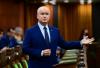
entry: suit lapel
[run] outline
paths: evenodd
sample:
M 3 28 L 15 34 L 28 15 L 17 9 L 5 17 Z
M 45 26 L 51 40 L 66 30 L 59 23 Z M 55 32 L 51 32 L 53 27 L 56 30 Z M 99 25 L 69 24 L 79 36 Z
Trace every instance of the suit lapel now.
M 39 27 L 37 23 L 37 30 L 39 38 L 44 41 L 45 44 L 45 40 Z M 49 26 L 50 36 L 50 44 L 52 42 L 53 38 L 53 28 Z
M 43 40 L 44 42 L 45 40 L 41 31 L 38 25 L 37 26 L 37 30 L 39 39 Z
M 43 40 L 41 42 L 43 42 L 43 45 L 46 46 L 46 48 L 50 48 L 50 46 L 47 45 L 42 33 L 38 25 L 37 25 L 37 33 L 38 33 L 38 37 L 39 37 L 39 39 Z M 50 31 L 50 36 L 53 33 Z M 46 45 L 47 45 L 47 46 Z
M 50 34 L 50 44 L 52 42 L 53 38 L 53 30 L 50 26 L 49 28 Z

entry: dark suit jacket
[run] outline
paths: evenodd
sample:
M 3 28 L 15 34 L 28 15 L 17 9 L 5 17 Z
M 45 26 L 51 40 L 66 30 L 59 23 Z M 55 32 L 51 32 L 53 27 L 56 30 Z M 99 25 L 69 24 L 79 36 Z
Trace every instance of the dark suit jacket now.
M 3 38 L 5 38 L 5 42 L 6 46 L 10 47 L 11 48 L 16 46 L 17 44 L 17 42 L 15 38 L 13 37 L 11 37 L 6 34 L 5 34 Z
M 27 30 L 24 38 L 23 47 L 23 52 L 27 54 L 29 54 L 29 68 L 52 68 L 52 65 L 57 64 L 57 59 L 56 52 L 57 46 L 59 46 L 65 49 L 74 49 L 72 48 L 76 49 L 81 48 L 80 42 L 78 41 L 77 43 L 76 41 L 72 42 L 65 42 L 60 35 L 60 34 L 57 28 L 51 27 L 49 27 L 50 33 L 50 35 L 51 41 L 49 45 L 50 46 L 46 45 L 46 43 L 42 34 L 38 25 L 39 24 L 36 25 L 33 27 Z M 47 49 L 47 48 L 51 49 L 51 56 L 47 57 L 41 56 L 41 51 L 45 49 Z
M 0 49 L 2 49 L 4 47 L 8 46 L 6 38 L 4 36 L 0 38 Z

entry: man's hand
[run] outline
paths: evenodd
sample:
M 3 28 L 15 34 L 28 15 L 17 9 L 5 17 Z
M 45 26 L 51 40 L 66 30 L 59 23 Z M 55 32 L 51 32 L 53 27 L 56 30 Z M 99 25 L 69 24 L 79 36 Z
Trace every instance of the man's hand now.
M 91 39 L 87 38 L 84 38 L 81 40 L 81 44 L 92 44 L 92 43 L 94 40 L 94 38 L 89 38 Z
M 43 56 L 50 56 L 51 54 L 51 50 L 50 49 L 46 49 L 41 52 L 43 52 Z

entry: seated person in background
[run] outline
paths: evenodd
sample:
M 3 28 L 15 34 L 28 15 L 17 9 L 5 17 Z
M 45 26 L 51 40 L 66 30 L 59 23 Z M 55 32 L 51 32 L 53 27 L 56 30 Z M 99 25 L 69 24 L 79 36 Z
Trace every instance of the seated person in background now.
M 22 45 L 23 43 L 23 29 L 20 27 L 16 27 L 15 30 L 15 36 L 14 36 L 16 40 L 16 44 L 18 45 Z
M 9 28 L 6 33 L 5 36 L 7 40 L 8 47 L 12 47 L 16 46 L 16 39 L 14 38 L 15 34 L 15 30 L 13 28 Z
M 86 39 L 90 38 L 88 29 L 86 28 L 82 30 L 79 40 L 81 40 L 85 38 Z M 93 36 L 91 39 L 92 40 L 94 40 Z
M 0 49 L 3 49 L 4 47 L 4 49 L 8 46 L 7 41 L 4 35 L 4 33 L 2 29 L 0 29 Z
M 79 40 L 81 40 L 85 37 L 89 38 L 87 37 L 89 37 L 88 28 L 87 30 L 86 28 L 82 30 Z
M 61 48 L 59 47 L 57 47 L 56 54 L 58 57 L 58 63 L 60 61 L 61 53 Z

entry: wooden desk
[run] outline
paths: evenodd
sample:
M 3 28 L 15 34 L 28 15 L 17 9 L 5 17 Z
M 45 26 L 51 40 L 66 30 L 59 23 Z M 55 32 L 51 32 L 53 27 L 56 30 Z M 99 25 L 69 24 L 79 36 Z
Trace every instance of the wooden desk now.
M 78 55 L 79 54 L 75 53 L 79 51 L 75 49 L 76 50 L 66 50 L 66 51 L 63 57 L 62 57 L 60 62 L 58 63 L 60 64 L 55 65 L 55 67 L 53 68 L 76 68 L 77 66 L 77 61 Z
M 73 63 L 69 64 L 59 64 L 53 68 L 76 68 L 77 63 L 76 65 L 76 63 Z
M 87 60 L 88 68 L 100 68 L 100 43 L 96 43 L 98 42 L 92 44 L 88 47 L 87 52 Z
M 83 68 L 100 68 L 100 43 L 94 42 L 93 44 L 89 44 L 86 49 L 85 51 L 86 53 L 86 64 L 87 66 Z M 66 64 L 68 63 L 60 64 L 56 65 L 55 68 L 77 68 L 77 61 L 76 63 Z M 66 61 L 67 61 L 67 60 L 66 59 Z

